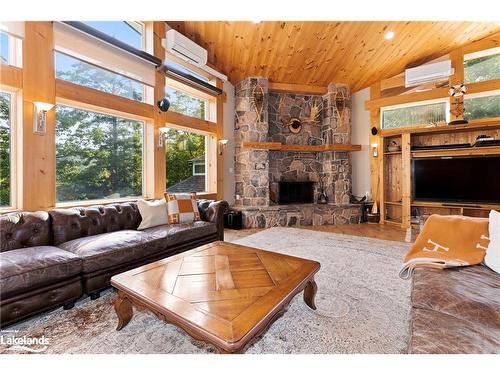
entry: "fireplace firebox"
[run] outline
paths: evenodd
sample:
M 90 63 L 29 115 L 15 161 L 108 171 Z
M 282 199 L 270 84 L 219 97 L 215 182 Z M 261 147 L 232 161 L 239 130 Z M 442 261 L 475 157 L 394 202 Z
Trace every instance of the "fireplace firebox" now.
M 288 182 L 281 181 L 279 184 L 278 203 L 281 204 L 304 203 L 314 203 L 314 189 L 313 182 L 309 181 L 297 182 Z

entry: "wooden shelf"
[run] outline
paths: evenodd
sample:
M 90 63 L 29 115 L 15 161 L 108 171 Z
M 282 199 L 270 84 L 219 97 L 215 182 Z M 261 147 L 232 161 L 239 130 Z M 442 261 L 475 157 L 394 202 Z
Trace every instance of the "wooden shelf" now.
M 402 151 L 396 151 L 392 152 L 384 152 L 384 155 L 390 156 L 391 155 L 401 155 L 402 153 Z
M 411 151 L 412 158 L 427 157 L 452 156 L 462 156 L 485 155 L 500 155 L 500 146 L 491 146 L 489 147 L 481 147 L 459 148 L 445 149 L 425 150 L 421 150 Z
M 395 202 L 387 201 L 383 203 L 387 204 L 385 205 L 401 206 L 402 206 L 402 202 Z
M 335 144 L 313 145 L 294 145 L 282 144 L 278 142 L 243 142 L 242 146 L 243 148 L 260 149 L 270 150 L 285 151 L 308 152 L 342 151 L 352 152 L 361 150 L 361 145 L 345 144 Z
M 397 221 L 394 219 L 386 219 L 385 218 L 384 223 L 391 225 L 401 226 L 402 222 L 401 221 Z
M 470 122 L 465 125 L 452 125 L 442 124 L 434 126 L 430 126 L 425 124 L 402 128 L 390 129 L 383 129 L 379 132 L 381 137 L 392 137 L 406 133 L 415 134 L 447 133 L 450 132 L 463 132 L 492 129 L 490 130 L 500 129 L 500 116 L 495 118 L 481 119 L 468 121 Z

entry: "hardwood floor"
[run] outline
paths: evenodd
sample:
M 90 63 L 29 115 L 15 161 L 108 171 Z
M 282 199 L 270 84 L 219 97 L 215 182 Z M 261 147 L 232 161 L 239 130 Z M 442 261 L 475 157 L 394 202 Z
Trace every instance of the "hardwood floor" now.
M 391 225 L 373 224 L 363 223 L 361 224 L 339 225 L 304 226 L 297 228 L 309 230 L 343 234 L 364 237 L 369 237 L 387 240 L 400 241 L 405 241 L 406 234 L 406 230 Z M 248 236 L 263 230 L 265 229 L 247 229 L 237 230 L 225 229 L 225 240 L 229 242 L 237 240 Z

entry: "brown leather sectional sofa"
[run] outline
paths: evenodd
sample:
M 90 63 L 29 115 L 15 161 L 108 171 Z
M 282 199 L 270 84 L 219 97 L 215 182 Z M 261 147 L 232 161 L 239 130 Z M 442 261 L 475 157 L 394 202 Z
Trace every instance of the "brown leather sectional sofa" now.
M 417 269 L 413 275 L 412 284 L 411 300 L 412 306 L 410 328 L 411 335 L 408 348 L 408 353 L 419 354 L 459 354 L 500 353 L 500 276 L 485 266 L 478 265 L 444 270 L 428 269 Z
M 223 216 L 228 208 L 227 201 L 198 200 L 201 220 L 191 223 L 158 226 L 140 231 L 136 231 L 142 219 L 135 202 L 83 208 L 57 209 L 47 212 L 17 212 L 0 216 L 0 327 L 5 326 L 52 308 L 63 306 L 70 309 L 85 292 L 93 299 L 98 297 L 100 291 L 109 287 L 111 276 L 153 261 L 208 243 L 224 239 Z

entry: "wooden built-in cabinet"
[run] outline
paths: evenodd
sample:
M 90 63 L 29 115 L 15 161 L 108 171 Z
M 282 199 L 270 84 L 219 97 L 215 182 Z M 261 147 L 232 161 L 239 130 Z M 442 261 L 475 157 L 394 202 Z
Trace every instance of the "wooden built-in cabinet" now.
M 380 167 L 380 180 L 383 187 L 380 191 L 380 197 L 381 223 L 392 224 L 407 228 L 411 227 L 411 218 L 429 215 L 434 213 L 448 215 L 455 214 L 478 217 L 487 217 L 491 209 L 500 209 L 500 204 L 466 204 L 454 203 L 413 201 L 411 192 L 412 180 L 412 170 L 411 165 L 413 159 L 423 157 L 449 156 L 486 155 L 500 155 L 500 146 L 443 149 L 435 150 L 411 150 L 412 146 L 444 145 L 449 144 L 474 143 L 478 135 L 488 135 L 500 140 L 500 121 L 483 127 L 481 131 L 476 130 L 476 126 L 451 127 L 438 132 L 433 128 L 429 128 L 427 132 L 421 129 L 412 132 L 407 129 L 401 129 L 400 135 L 392 131 L 387 133 L 381 132 L 379 163 Z M 387 146 L 394 143 L 400 146 L 400 151 L 388 151 Z
M 441 202 L 412 201 L 412 159 L 422 157 L 484 155 L 500 155 L 500 147 L 488 147 L 422 150 L 412 150 L 412 146 L 421 146 L 474 143 L 479 135 L 490 135 L 500 140 L 500 117 L 469 120 L 467 125 L 448 125 L 444 123 L 436 125 L 423 124 L 391 129 L 381 129 L 381 111 L 384 107 L 414 103 L 429 100 L 449 98 L 449 120 L 463 120 L 463 113 L 452 111 L 452 106 L 456 105 L 457 98 L 449 95 L 449 86 L 464 83 L 464 62 L 467 54 L 500 47 L 500 33 L 488 37 L 457 48 L 441 58 L 451 60 L 454 71 L 448 81 L 448 85 L 436 85 L 432 88 L 420 91 L 415 87 L 405 87 L 404 73 L 374 83 L 370 88 L 370 100 L 365 102 L 365 109 L 370 111 L 370 123 L 371 131 L 369 140 L 371 148 L 378 147 L 378 152 L 372 152 L 370 156 L 371 186 L 371 196 L 380 206 L 380 222 L 410 228 L 412 216 L 419 217 L 434 213 L 486 217 L 491 209 L 500 209 L 500 205 L 476 204 L 456 204 Z M 467 95 L 483 93 L 487 94 L 500 90 L 500 79 L 496 78 L 490 80 L 467 83 Z M 401 148 L 397 151 L 388 151 L 386 146 L 395 141 Z M 463 103 L 463 96 L 457 100 Z

